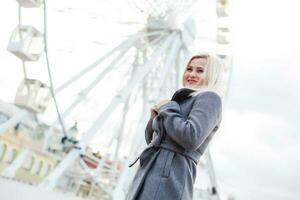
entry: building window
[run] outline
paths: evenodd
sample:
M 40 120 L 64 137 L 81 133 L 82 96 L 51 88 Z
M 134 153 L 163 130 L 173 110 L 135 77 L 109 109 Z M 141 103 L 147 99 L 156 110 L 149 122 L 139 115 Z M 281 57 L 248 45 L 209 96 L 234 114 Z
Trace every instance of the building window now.
M 49 167 L 49 164 L 48 164 L 44 162 L 43 161 L 43 166 L 40 173 L 40 176 L 45 177 L 48 173 L 49 168 L 48 170 Z
M 32 169 L 34 162 L 34 158 L 31 156 L 30 158 L 26 160 L 23 166 L 24 169 L 28 171 L 30 171 Z
M 52 169 L 51 164 L 48 164 L 47 166 L 47 170 L 45 175 L 46 177 L 49 173 L 50 175 L 50 173 Z
M 43 162 L 40 160 L 38 163 L 38 165 L 36 169 L 37 170 L 33 172 L 37 175 L 40 175 L 41 174 L 41 170 L 43 166 Z
M 15 158 L 16 158 L 17 154 L 17 151 L 14 147 L 13 149 L 9 149 L 7 153 L 7 156 L 5 160 L 7 161 L 5 162 L 12 163 Z
M 6 144 L 0 144 L 0 161 L 3 159 L 6 152 L 7 146 Z

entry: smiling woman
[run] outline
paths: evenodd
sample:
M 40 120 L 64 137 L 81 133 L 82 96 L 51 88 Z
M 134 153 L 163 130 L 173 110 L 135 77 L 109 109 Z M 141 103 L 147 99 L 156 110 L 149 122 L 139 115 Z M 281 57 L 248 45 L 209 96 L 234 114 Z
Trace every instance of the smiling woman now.
M 219 61 L 220 60 L 212 55 L 206 54 L 202 53 L 204 54 L 199 54 L 192 57 L 189 61 L 184 71 L 182 79 L 182 84 L 184 87 L 191 88 L 198 91 L 207 91 L 205 90 L 213 91 L 219 94 L 223 94 L 223 79 L 222 75 L 223 75 L 224 68 L 223 64 Z
M 184 88 L 176 91 L 171 100 L 165 100 L 161 101 L 151 108 L 151 116 L 146 128 L 145 137 L 148 146 L 139 157 L 140 161 L 140 166 L 132 183 L 126 198 L 128 200 L 142 200 L 146 199 L 157 200 L 166 200 L 170 199 L 175 200 L 193 200 L 193 187 L 196 177 L 197 163 L 214 135 L 218 129 L 222 117 L 222 102 L 217 90 L 221 81 L 222 64 L 213 56 L 205 54 L 201 54 L 191 58 L 186 67 L 182 79 Z
M 196 88 L 200 87 L 204 85 L 207 86 L 207 79 L 206 75 L 207 63 L 207 57 L 205 56 L 196 56 L 191 59 L 186 68 L 183 77 L 183 86 L 192 88 Z

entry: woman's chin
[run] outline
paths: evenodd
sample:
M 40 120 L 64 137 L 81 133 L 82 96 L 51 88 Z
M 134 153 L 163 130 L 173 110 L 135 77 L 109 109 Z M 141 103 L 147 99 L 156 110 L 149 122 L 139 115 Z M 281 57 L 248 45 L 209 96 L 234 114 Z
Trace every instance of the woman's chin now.
M 194 90 L 200 89 L 200 86 L 195 85 L 191 84 L 185 84 L 184 87 L 191 89 L 196 89 Z

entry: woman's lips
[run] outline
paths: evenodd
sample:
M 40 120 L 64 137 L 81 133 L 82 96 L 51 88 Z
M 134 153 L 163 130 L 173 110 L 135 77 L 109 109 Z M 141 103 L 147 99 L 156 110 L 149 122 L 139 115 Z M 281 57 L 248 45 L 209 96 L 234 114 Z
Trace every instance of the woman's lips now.
M 198 82 L 195 80 L 187 80 L 188 83 L 192 84 Z

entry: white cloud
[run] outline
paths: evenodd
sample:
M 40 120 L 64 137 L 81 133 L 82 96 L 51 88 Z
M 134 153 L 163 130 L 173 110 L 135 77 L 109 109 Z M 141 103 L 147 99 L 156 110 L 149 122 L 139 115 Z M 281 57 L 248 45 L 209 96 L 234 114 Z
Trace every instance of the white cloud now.
M 231 192 L 241 199 L 285 199 L 296 199 L 292 196 L 300 197 L 300 194 L 295 186 L 300 184 L 300 177 L 297 173 L 300 166 L 299 157 L 300 148 L 299 144 L 292 143 L 288 142 L 293 139 L 288 132 L 290 128 L 290 123 L 279 116 L 270 115 L 266 113 L 254 112 L 256 111 L 244 112 L 236 111 L 228 109 L 224 116 L 221 128 L 213 143 L 212 150 L 212 154 L 221 191 L 229 193 Z

